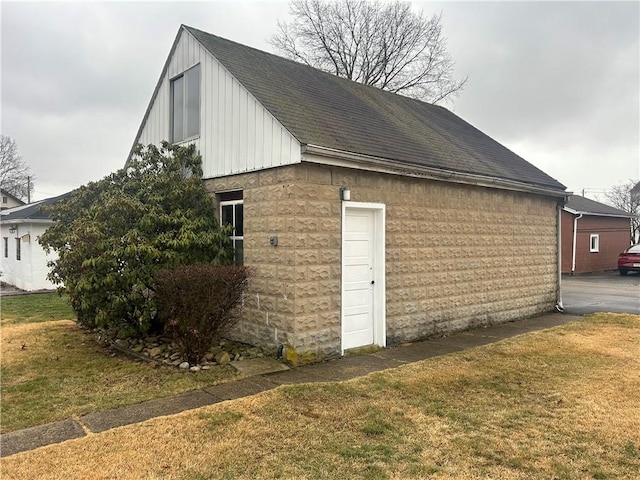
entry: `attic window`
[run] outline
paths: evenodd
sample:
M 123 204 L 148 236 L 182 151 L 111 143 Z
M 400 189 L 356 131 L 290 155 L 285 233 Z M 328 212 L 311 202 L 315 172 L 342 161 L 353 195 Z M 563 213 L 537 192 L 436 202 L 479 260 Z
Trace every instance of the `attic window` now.
M 200 131 L 200 65 L 198 64 L 171 80 L 170 86 L 171 102 L 171 122 L 172 142 L 174 143 L 189 139 L 198 135 Z

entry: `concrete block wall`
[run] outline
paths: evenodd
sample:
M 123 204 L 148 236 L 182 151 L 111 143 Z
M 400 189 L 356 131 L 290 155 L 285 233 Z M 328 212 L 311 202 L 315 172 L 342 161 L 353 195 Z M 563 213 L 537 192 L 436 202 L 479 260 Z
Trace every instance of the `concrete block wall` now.
M 309 165 L 293 165 L 234 176 L 206 180 L 205 185 L 212 194 L 235 190 L 243 190 L 244 204 L 244 262 L 255 270 L 244 309 L 244 320 L 233 334 L 236 339 L 255 343 L 274 350 L 281 345 L 289 347 L 285 352 L 293 364 L 317 360 L 336 353 L 340 346 L 340 252 L 341 206 L 338 187 L 332 185 L 330 169 Z M 278 237 L 278 245 L 274 247 L 269 243 L 272 236 Z
M 384 203 L 386 207 L 386 317 L 387 343 L 391 344 L 534 315 L 553 309 L 557 288 L 556 206 L 555 199 L 529 194 L 304 163 L 280 168 L 205 181 L 212 194 L 241 188 L 244 192 L 245 230 L 245 264 L 256 269 L 245 308 L 245 320 L 236 332 L 237 338 L 274 348 L 282 344 L 291 363 L 304 363 L 340 353 L 340 326 L 341 204 L 338 192 L 343 185 L 350 188 L 352 201 Z M 270 236 L 278 236 L 278 247 L 269 245 Z
M 557 278 L 557 215 L 555 199 L 530 194 L 374 173 L 346 171 L 340 173 L 334 168 L 334 176 L 350 186 L 352 201 L 386 203 L 386 324 L 387 342 L 391 344 L 531 316 L 552 310 L 556 300 Z

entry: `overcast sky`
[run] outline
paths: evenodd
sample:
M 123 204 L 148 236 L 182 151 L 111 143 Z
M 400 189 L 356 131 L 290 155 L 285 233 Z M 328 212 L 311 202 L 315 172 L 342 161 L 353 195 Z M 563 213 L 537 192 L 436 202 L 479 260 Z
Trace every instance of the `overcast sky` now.
M 413 2 L 414 8 L 430 14 L 442 12 L 442 22 L 451 55 L 456 60 L 456 76 L 470 76 L 464 93 L 447 108 L 578 193 L 583 189 L 593 198 L 610 187 L 640 178 L 640 3 L 586 2 L 497 2 Z M 275 31 L 277 20 L 289 18 L 287 1 L 183 2 L 95 2 L 35 3 L 1 2 L 1 133 L 16 139 L 19 152 L 36 176 L 35 200 L 60 194 L 93 180 L 97 180 L 123 166 L 177 31 L 182 23 L 267 51 L 274 51 L 266 41 Z

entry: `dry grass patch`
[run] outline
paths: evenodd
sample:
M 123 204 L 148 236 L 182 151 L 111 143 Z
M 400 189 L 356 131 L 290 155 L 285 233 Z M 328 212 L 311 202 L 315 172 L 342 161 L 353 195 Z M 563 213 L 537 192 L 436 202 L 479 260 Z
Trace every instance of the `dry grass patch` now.
M 25 308 L 19 307 L 23 312 L 10 317 L 3 298 L 1 352 L 1 425 L 2 433 L 81 415 L 92 412 L 185 392 L 237 378 L 237 372 L 231 367 L 216 367 L 196 374 L 186 373 L 167 367 L 158 367 L 154 364 L 137 363 L 128 358 L 112 355 L 109 351 L 97 344 L 93 336 L 71 320 L 45 320 L 49 315 L 38 308 L 45 295 L 22 297 L 21 301 L 28 297 L 33 297 L 38 304 L 32 307 L 33 314 L 24 313 Z
M 480 348 L 412 364 L 348 382 L 289 386 L 255 396 L 125 427 L 3 459 L 3 478 L 154 479 L 181 479 L 185 480 L 279 478 L 482 479 L 636 479 L 640 464 L 640 317 L 628 315 L 596 315 L 574 324 L 524 336 Z

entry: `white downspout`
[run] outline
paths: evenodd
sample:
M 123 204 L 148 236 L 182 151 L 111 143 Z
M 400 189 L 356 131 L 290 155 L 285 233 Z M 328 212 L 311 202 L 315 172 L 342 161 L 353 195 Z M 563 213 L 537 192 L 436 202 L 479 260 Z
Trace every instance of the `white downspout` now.
M 556 307 L 556 311 L 563 312 L 564 310 L 562 295 L 562 239 L 561 235 L 562 215 L 562 207 L 559 201 L 557 207 L 558 214 L 557 217 L 558 226 L 557 227 L 557 255 L 558 295 Z
M 582 212 L 580 215 L 574 218 L 573 229 L 573 235 L 572 258 L 572 263 L 571 274 L 573 274 L 575 270 L 576 266 L 576 255 L 577 233 L 577 224 L 579 219 L 583 217 L 583 216 Z

